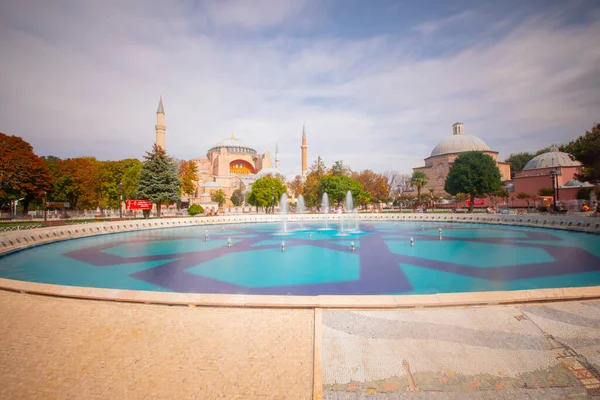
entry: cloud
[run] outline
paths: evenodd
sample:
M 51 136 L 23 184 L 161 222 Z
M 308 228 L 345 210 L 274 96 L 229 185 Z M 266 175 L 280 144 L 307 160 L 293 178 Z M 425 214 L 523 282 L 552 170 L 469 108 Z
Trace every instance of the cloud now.
M 155 114 L 159 95 L 163 96 L 166 115 L 168 152 L 179 158 L 188 159 L 205 155 L 208 148 L 232 133 L 259 151 L 273 151 L 279 141 L 282 170 L 299 169 L 302 123 L 307 125 L 309 164 L 320 154 L 328 164 L 341 159 L 354 169 L 399 170 L 406 172 L 422 163 L 436 143 L 451 135 L 451 124 L 460 119 L 467 133 L 479 136 L 503 156 L 520 151 L 534 151 L 551 143 L 563 143 L 579 135 L 599 120 L 600 52 L 595 39 L 600 36 L 599 19 L 568 24 L 557 10 L 524 19 L 517 26 L 494 14 L 496 24 L 487 31 L 472 32 L 466 22 L 462 33 L 480 34 L 483 40 L 461 42 L 451 50 L 434 48 L 450 32 L 445 28 L 454 21 L 481 20 L 477 10 L 462 11 L 440 20 L 415 21 L 413 30 L 428 34 L 424 36 L 384 30 L 373 36 L 351 38 L 328 31 L 296 33 L 286 28 L 320 12 L 304 2 L 270 2 L 268 7 L 246 2 L 203 2 L 197 3 L 127 2 L 127 6 L 63 1 L 56 3 L 26 1 L 13 3 L 0 17 L 1 52 L 0 131 L 21 136 L 33 145 L 38 154 L 62 156 L 94 155 L 103 160 L 142 156 L 154 141 Z

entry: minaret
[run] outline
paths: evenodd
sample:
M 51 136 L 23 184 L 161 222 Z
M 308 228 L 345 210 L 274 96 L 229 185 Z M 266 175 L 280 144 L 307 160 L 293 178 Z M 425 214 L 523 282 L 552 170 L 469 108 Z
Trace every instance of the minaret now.
M 302 138 L 301 153 L 302 158 L 301 163 L 302 167 L 301 168 L 302 177 L 306 179 L 307 171 L 307 148 L 306 139 L 305 128 L 303 124 Z
M 280 159 L 279 158 L 278 143 L 276 143 L 275 160 L 275 168 L 278 169 L 279 169 L 279 163 Z
M 164 150 L 166 150 L 165 143 L 165 135 L 166 127 L 164 121 L 164 114 L 165 116 L 162 100 L 162 96 L 161 96 L 157 111 L 157 122 L 155 126 L 156 132 L 156 144 Z

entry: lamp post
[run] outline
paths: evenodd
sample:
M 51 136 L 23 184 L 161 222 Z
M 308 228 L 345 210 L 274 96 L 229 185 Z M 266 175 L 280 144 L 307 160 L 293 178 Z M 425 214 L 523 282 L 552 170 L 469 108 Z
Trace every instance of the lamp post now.
M 121 181 L 118 186 L 119 186 L 120 195 L 119 198 L 120 219 L 124 218 L 123 217 L 122 209 L 123 191 L 123 184 Z
M 271 188 L 272 194 L 272 212 L 274 215 L 274 187 Z
M 44 191 L 43 194 L 43 210 L 44 220 L 46 223 L 47 219 L 47 191 Z

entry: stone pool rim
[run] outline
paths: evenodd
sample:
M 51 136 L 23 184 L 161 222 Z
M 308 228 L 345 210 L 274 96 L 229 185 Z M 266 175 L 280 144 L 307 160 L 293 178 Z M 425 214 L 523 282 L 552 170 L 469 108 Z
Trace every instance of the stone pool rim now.
M 305 296 L 183 293 L 112 289 L 57 285 L 6 279 L 0 277 L 0 290 L 70 298 L 169 305 L 198 306 L 298 308 L 405 308 L 478 306 L 573 300 L 588 300 L 600 298 L 600 286 L 502 291 L 446 293 L 419 295 L 329 295 Z M 175 218 L 146 220 L 101 222 L 68 226 L 42 228 L 0 233 L 0 256 L 48 243 L 76 238 L 143 230 L 190 226 L 250 223 L 270 223 L 281 221 L 281 215 L 229 215 L 218 217 Z M 388 222 L 401 221 L 452 222 L 537 227 L 600 234 L 600 218 L 570 216 L 526 215 L 450 214 L 383 214 L 359 214 L 360 222 Z M 309 223 L 323 220 L 323 214 L 306 214 L 303 219 Z M 289 221 L 299 220 L 300 216 L 293 214 L 287 216 Z M 330 214 L 327 218 L 331 221 L 339 220 L 339 215 Z

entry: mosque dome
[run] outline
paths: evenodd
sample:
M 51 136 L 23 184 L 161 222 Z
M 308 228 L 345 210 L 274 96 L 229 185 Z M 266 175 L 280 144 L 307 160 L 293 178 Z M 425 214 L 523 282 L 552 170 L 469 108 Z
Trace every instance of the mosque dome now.
M 522 170 L 531 170 L 543 168 L 562 167 L 576 166 L 580 166 L 582 164 L 577 161 L 572 159 L 568 153 L 560 152 L 557 146 L 552 146 L 548 152 L 539 155 L 530 160 L 525 166 Z
M 463 124 L 459 123 L 453 124 L 453 135 L 443 140 L 439 143 L 435 147 L 431 153 L 430 157 L 436 156 L 444 154 L 465 152 L 470 151 L 491 151 L 488 145 L 481 139 L 475 136 L 467 135 L 463 134 Z
M 274 177 L 279 175 L 283 176 L 280 171 L 276 168 L 263 168 L 265 169 L 261 169 L 255 176 L 257 180 L 268 175 L 270 175 Z
M 250 147 L 245 145 L 242 141 L 236 138 L 232 135 L 231 137 L 223 140 L 219 142 L 214 146 L 208 150 L 207 155 L 213 152 L 219 152 L 224 147 L 228 152 L 232 153 L 247 154 L 257 154 L 256 150 Z

